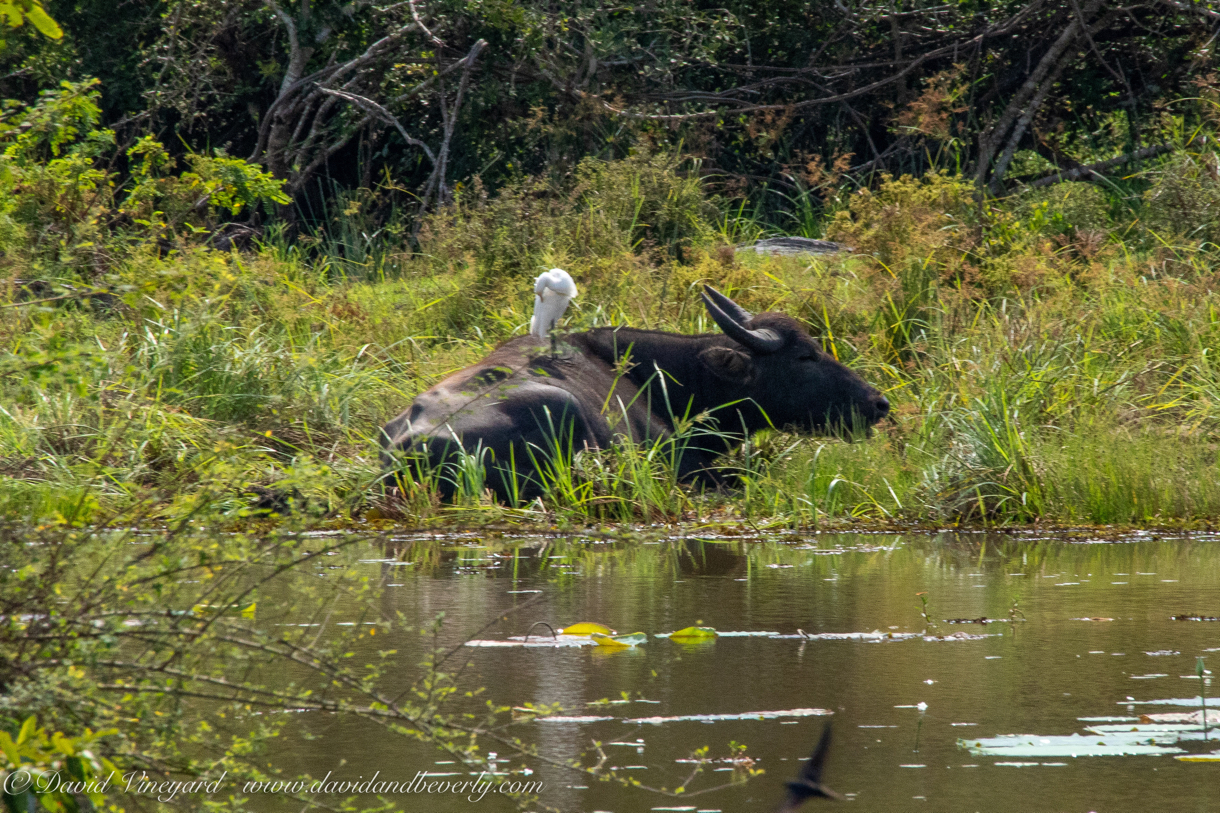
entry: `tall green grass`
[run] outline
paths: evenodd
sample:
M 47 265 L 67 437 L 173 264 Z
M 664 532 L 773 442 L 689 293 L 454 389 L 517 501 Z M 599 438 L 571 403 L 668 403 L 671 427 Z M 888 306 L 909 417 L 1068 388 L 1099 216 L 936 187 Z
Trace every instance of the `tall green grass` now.
M 1190 201 L 1220 202 L 1220 181 L 1178 167 L 1189 151 L 1144 174 L 1144 193 L 1118 201 L 1071 185 L 978 204 L 967 185 L 951 175 L 890 179 L 850 196 L 823 222 L 798 227 L 851 244 L 855 252 L 814 258 L 735 254 L 729 244 L 768 232 L 755 207 L 710 196 L 678 158 L 643 153 L 621 162 L 587 164 L 567 188 L 535 180 L 493 197 L 468 188 L 455 207 L 428 220 L 414 246 L 405 228 L 373 218 L 363 199 L 340 201 L 324 215 L 325 228 L 294 237 L 275 226 L 248 250 L 225 253 L 183 242 L 167 253 L 154 246 L 118 242 L 107 284 L 115 299 L 104 307 L 77 298 L 42 304 L 11 282 L 0 310 L 0 511 L 79 520 L 138 502 L 153 504 L 162 519 L 189 515 L 201 505 L 239 520 L 279 507 L 321 518 L 395 517 L 405 521 L 543 520 L 635 522 L 727 519 L 806 526 L 827 521 L 1194 523 L 1218 515 L 1215 447 L 1220 420 L 1220 299 L 1213 282 L 1219 251 L 1190 230 L 1145 227 Z M 714 284 L 751 310 L 781 310 L 806 322 L 828 350 L 883 390 L 894 405 L 893 418 L 856 442 L 765 433 L 722 462 L 732 486 L 706 492 L 678 482 L 674 460 L 693 429 L 669 441 L 601 449 L 532 449 L 545 492 L 540 500 L 493 506 L 477 449 L 450 471 L 416 473 L 400 492 L 386 493 L 377 457 L 378 429 L 421 391 L 527 327 L 534 274 L 557 262 L 572 272 L 582 290 L 566 321 L 571 330 L 616 323 L 694 333 L 715 330 L 697 297 L 702 283 Z M 457 484 L 454 504 L 435 498 L 440 476 Z M 67 264 L 53 271 L 64 282 L 77 272 Z

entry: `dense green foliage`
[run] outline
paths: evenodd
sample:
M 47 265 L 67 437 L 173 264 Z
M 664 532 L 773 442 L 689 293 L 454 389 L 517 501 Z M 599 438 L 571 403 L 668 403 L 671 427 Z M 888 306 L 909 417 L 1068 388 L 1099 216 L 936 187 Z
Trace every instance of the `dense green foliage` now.
M 0 26 L 6 27 L 10 29 L 19 29 L 28 22 L 42 35 L 54 40 L 62 39 L 63 33 L 57 22 L 49 16 L 39 0 L 3 0 L 0 4 Z M 5 41 L 0 38 L 0 48 L 4 47 Z
M 932 166 L 957 168 L 997 193 L 1010 183 L 1163 148 L 1186 99 L 1213 92 L 1216 4 L 1208 0 L 1142 0 L 1122 5 L 1096 0 L 1017 0 L 954 3 L 791 2 L 710 4 L 663 0 L 645 5 L 547 4 L 524 0 L 378 4 L 364 0 L 238 0 L 234 2 L 59 0 L 46 4 L 65 36 L 50 40 L 30 24 L 11 32 L 0 54 L 0 96 L 30 103 L 43 88 L 98 78 L 103 91 L 101 123 L 117 132 L 116 157 L 147 135 L 157 136 L 177 154 L 224 151 L 256 160 L 285 182 L 304 219 L 318 221 L 320 204 L 338 189 L 381 187 L 387 193 L 376 213 L 382 223 L 394 209 L 432 208 L 476 177 L 491 191 L 539 174 L 562 179 L 587 157 L 616 158 L 640 142 L 700 158 L 701 170 L 732 195 L 747 193 L 776 222 L 782 212 L 799 214 L 802 194 L 832 195 L 843 175 L 865 185 L 876 172 L 921 174 Z M 1123 163 L 1098 168 L 1112 180 L 1123 176 Z
M 1138 195 L 1071 181 L 980 204 L 967 180 L 944 173 L 890 179 L 850 195 L 818 228 L 856 251 L 823 258 L 758 256 L 731 248 L 765 227 L 685 173 L 690 160 L 641 150 L 621 161 L 585 160 L 567 181 L 527 180 L 491 195 L 475 184 L 421 223 L 414 252 L 404 231 L 376 230 L 365 218 L 378 193 L 342 197 L 317 233 L 294 239 L 276 228 L 244 250 L 218 250 L 191 237 L 212 227 L 219 212 L 276 200 L 279 187 L 256 167 L 225 157 L 188 156 L 188 171 L 172 174 L 158 145 L 147 139 L 131 151 L 142 161 L 130 184 L 118 185 L 84 157 L 111 135 L 90 121 L 89 89 L 72 86 L 44 97 L 6 143 L 9 189 L 5 250 L 30 276 L 12 279 L 0 323 L 3 330 L 0 499 L 6 512 L 77 521 L 143 505 L 164 521 L 207 511 L 235 520 L 272 511 L 319 517 L 494 518 L 595 520 L 748 516 L 802 526 L 828 517 L 1157 524 L 1201 521 L 1220 509 L 1214 474 L 1216 302 L 1212 284 L 1220 190 L 1210 132 L 1185 134 L 1173 154 L 1137 177 Z M 883 388 L 895 406 L 895 420 L 861 443 L 764 436 L 724 464 L 741 470 L 743 489 L 737 494 L 695 494 L 675 484 L 670 447 L 617 449 L 554 460 L 551 495 L 533 506 L 495 507 L 486 501 L 474 464 L 461 472 L 467 496 L 459 507 L 438 506 L 426 480 L 405 495 L 384 494 L 376 454 L 378 428 L 439 377 L 474 361 L 527 324 L 532 275 L 554 263 L 571 270 L 583 290 L 569 327 L 622 323 L 686 331 L 710 329 L 695 292 L 711 281 L 750 308 L 782 310 L 806 321 L 831 351 Z

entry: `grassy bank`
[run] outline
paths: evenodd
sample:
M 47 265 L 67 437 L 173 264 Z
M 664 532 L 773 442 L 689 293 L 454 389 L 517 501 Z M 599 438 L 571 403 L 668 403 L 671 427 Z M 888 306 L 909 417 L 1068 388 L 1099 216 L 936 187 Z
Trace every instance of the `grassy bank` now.
M 733 251 L 731 245 L 770 231 L 744 207 L 712 197 L 680 161 L 647 153 L 616 163 L 588 162 L 564 184 L 528 180 L 491 197 L 476 185 L 461 190 L 455 207 L 418 225 L 416 239 L 374 191 L 336 201 L 323 224 L 296 237 L 274 223 L 243 246 L 221 250 L 163 227 L 155 238 L 142 226 L 37 231 L 20 207 L 6 214 L 0 343 L 0 513 L 82 521 L 139 504 L 161 521 L 203 510 L 236 519 L 276 509 L 314 518 L 625 520 L 737 517 L 802 526 L 842 517 L 928 522 L 1174 524 L 1204 522 L 1220 513 L 1220 481 L 1215 442 L 1220 397 L 1220 299 L 1215 288 L 1220 199 L 1214 153 L 1196 136 L 1118 189 L 1068 182 L 980 204 L 965 181 L 945 175 L 881 180 L 872 191 L 841 190 L 818 228 L 856 251 L 825 257 L 773 257 Z M 712 283 L 751 310 L 780 310 L 806 321 L 828 349 L 886 392 L 896 419 L 859 443 L 765 434 L 729 461 L 743 478 L 738 493 L 703 495 L 675 487 L 661 448 L 582 455 L 557 472 L 549 499 L 516 509 L 492 506 L 474 484 L 463 506 L 440 506 L 424 487 L 392 499 L 378 487 L 377 430 L 419 392 L 527 328 L 535 273 L 553 264 L 569 269 L 581 288 L 568 328 L 621 324 L 688 332 L 713 329 L 696 296 L 700 283 Z

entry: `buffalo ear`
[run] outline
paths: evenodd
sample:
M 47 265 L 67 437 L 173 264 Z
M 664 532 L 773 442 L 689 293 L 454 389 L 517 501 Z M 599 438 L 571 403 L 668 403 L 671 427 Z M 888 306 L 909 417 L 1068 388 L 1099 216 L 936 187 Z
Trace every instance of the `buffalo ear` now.
M 749 354 L 728 347 L 716 346 L 704 350 L 698 354 L 698 358 L 716 375 L 723 379 L 741 381 L 749 380 L 753 376 L 754 368 L 753 362 Z

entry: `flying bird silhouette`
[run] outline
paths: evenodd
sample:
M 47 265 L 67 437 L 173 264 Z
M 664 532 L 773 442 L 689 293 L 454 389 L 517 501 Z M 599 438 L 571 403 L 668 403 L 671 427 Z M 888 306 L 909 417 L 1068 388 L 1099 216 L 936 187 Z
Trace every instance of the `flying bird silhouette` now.
M 535 284 L 535 308 L 530 327 L 530 333 L 541 339 L 546 339 L 565 311 L 569 303 L 579 293 L 571 276 L 561 268 L 553 268 L 537 277 Z
M 822 784 L 821 779 L 824 764 L 831 738 L 831 723 L 827 721 L 820 739 L 810 758 L 804 765 L 796 780 L 787 783 L 788 796 L 784 803 L 777 809 L 776 813 L 788 813 L 796 810 L 811 797 L 819 797 L 840 800 L 844 797 Z

